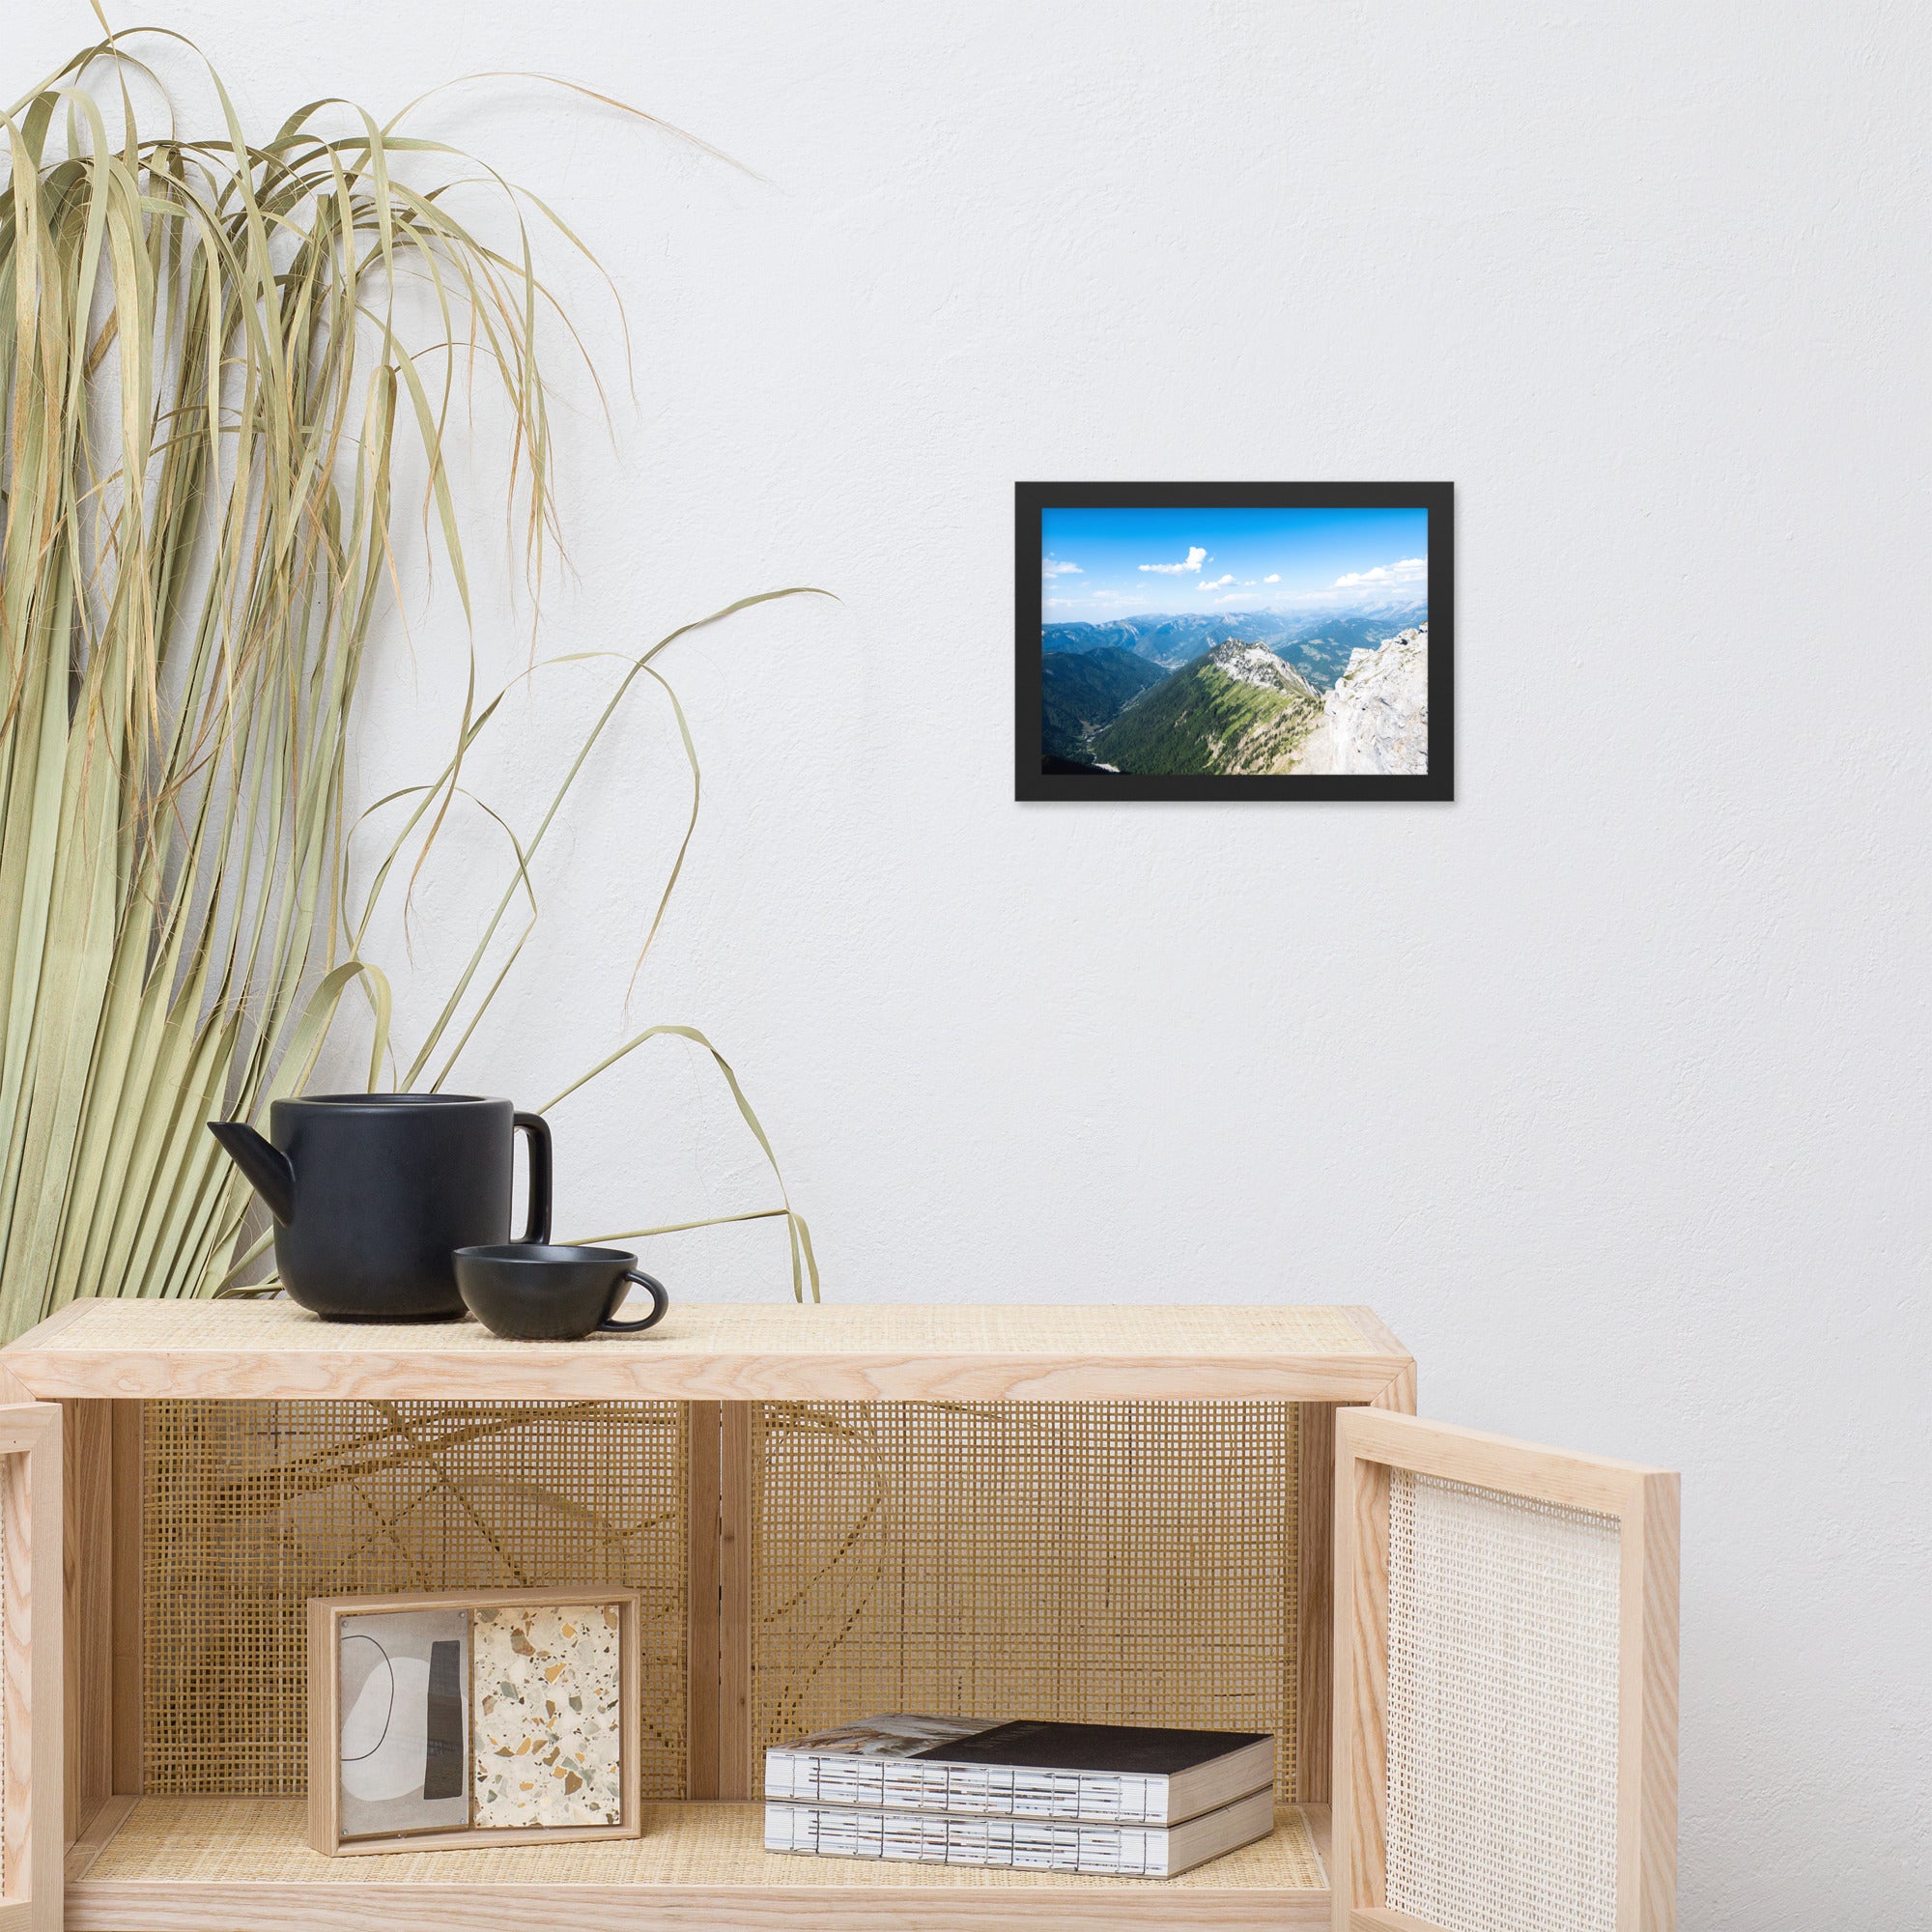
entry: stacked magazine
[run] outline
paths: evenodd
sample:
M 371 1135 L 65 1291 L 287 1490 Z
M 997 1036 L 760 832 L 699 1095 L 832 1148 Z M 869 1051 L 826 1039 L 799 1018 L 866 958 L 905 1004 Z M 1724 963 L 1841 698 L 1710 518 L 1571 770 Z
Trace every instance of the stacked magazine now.
M 1000 1722 L 894 1714 L 807 1736 L 766 1752 L 765 1846 L 768 1852 L 1153 1878 L 1169 1877 L 1267 1835 L 1272 1828 L 1273 1738 L 1261 1734 L 1029 1721 Z

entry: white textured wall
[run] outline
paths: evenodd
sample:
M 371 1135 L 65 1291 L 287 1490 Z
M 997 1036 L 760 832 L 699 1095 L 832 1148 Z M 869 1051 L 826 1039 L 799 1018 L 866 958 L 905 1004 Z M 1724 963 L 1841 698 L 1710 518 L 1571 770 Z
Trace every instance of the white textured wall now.
M 426 122 L 550 196 L 612 268 L 635 328 L 638 404 L 567 426 L 561 455 L 577 582 L 554 596 L 543 648 L 624 647 L 748 590 L 813 582 L 845 601 L 751 615 L 669 660 L 706 757 L 707 818 L 632 1017 L 700 1024 L 737 1060 L 816 1232 L 833 1297 L 1372 1301 L 1417 1352 L 1427 1413 L 1685 1469 L 1684 1924 L 1731 1932 L 1925 1922 L 1932 1910 L 1924 1363 L 1927 1353 L 1926 264 L 1922 14 L 1877 5 L 1042 5 L 581 0 L 183 0 L 165 11 L 220 56 L 255 127 L 327 92 L 384 110 L 465 70 L 543 69 L 622 95 L 706 137 L 770 179 L 761 186 L 596 108 L 498 81 L 431 105 Z M 1018 807 L 1010 802 L 1009 496 L 1014 477 L 1454 477 L 1460 489 L 1460 801 L 1452 807 Z M 640 703 L 556 847 L 531 972 L 466 1079 L 534 1101 L 621 1037 L 623 981 L 679 805 L 675 739 Z M 757 1164 L 694 1056 L 673 1044 L 558 1112 L 565 1227 L 582 1233 L 762 1204 Z M 442 595 L 388 630 L 357 781 L 370 791 L 431 766 L 461 639 Z M 783 1291 L 771 1226 L 653 1247 L 681 1294 L 768 1296 Z M 522 824 L 588 689 L 557 685 L 478 772 Z M 476 900 L 481 855 L 423 894 L 411 1014 Z M 87 28 L 74 3 L 10 24 L 8 93 Z M 485 661 L 512 668 L 527 643 L 507 609 L 483 625 Z M 600 356 L 616 355 L 607 311 L 571 280 Z

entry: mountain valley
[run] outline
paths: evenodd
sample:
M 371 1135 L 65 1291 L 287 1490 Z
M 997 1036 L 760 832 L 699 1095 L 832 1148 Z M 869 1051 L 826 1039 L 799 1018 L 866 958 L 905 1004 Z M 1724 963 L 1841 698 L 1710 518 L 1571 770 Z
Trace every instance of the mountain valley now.
M 1089 758 L 1088 742 L 1094 732 L 1111 723 L 1129 702 L 1167 675 L 1160 667 L 1131 652 L 1108 645 L 1077 652 L 1047 650 L 1041 660 L 1041 749 L 1048 755 L 1077 760 Z

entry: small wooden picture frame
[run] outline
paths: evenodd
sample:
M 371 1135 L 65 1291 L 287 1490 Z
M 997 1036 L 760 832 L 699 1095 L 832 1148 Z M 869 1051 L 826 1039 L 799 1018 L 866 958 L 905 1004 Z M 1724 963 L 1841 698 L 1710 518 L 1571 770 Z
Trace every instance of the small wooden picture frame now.
M 308 1842 L 319 1853 L 344 1855 L 635 1837 L 642 1831 L 639 1593 L 605 1584 L 559 1588 L 331 1597 L 308 1601 Z

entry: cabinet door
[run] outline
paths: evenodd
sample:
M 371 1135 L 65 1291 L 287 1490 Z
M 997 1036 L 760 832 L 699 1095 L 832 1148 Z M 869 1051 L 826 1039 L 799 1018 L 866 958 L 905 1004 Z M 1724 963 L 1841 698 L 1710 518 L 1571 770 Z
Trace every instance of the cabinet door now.
M 0 1405 L 0 1932 L 59 1932 L 62 1923 L 63 1747 L 61 1412 L 57 1404 Z
M 1678 1477 L 1669 1472 L 1533 1446 L 1387 1411 L 1347 1408 L 1336 1418 L 1334 1856 L 1335 1932 L 1671 1932 L 1675 1922 Z

